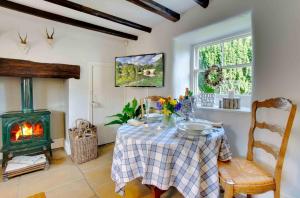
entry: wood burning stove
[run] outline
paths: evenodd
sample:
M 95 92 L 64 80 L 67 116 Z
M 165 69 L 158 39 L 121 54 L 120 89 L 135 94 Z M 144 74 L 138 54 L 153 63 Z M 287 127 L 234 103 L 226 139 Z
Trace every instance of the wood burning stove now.
M 51 153 L 51 145 L 52 141 L 50 137 L 50 112 L 46 110 L 33 110 L 32 77 L 45 78 L 54 78 L 69 79 L 71 78 L 80 79 L 80 66 L 76 65 L 72 65 L 52 63 L 39 63 L 26 60 L 22 60 L 3 58 L 0 57 L 0 76 L 21 77 L 22 112 L 9 112 L 1 115 L 2 121 L 3 145 L 2 149 L 3 155 L 3 166 L 8 158 L 18 155 L 23 155 L 32 154 L 47 150 Z
M 52 141 L 50 137 L 50 112 L 46 110 L 34 110 L 33 107 L 32 80 L 32 78 L 21 78 L 21 85 L 22 107 L 22 111 L 18 112 L 8 112 L 1 115 L 2 121 L 2 134 L 3 145 L 2 149 L 3 155 L 3 166 L 8 159 L 14 156 L 21 155 L 25 155 L 39 153 L 48 150 L 51 155 L 51 145 Z

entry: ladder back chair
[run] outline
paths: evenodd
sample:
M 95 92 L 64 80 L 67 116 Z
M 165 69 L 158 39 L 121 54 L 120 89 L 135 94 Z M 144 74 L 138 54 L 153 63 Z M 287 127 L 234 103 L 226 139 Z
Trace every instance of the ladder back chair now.
M 225 191 L 224 198 L 230 198 L 237 194 L 244 193 L 249 197 L 253 194 L 258 194 L 270 191 L 274 191 L 274 198 L 280 198 L 280 188 L 282 169 L 286 152 L 287 146 L 296 112 L 297 106 L 287 99 L 283 98 L 273 98 L 261 102 L 257 101 L 253 102 L 252 107 L 252 117 L 251 126 L 249 132 L 247 159 L 237 158 L 227 162 L 219 162 L 219 172 L 220 184 Z M 289 112 L 288 119 L 285 128 L 275 125 L 269 124 L 265 122 L 258 122 L 256 116 L 258 108 L 273 108 L 283 110 Z M 254 161 L 253 150 L 255 148 L 262 149 L 273 156 L 276 160 L 274 175 L 271 174 L 266 171 Z M 280 147 L 278 148 L 273 145 L 265 143 L 262 141 L 258 141 L 254 139 L 254 133 L 256 128 L 269 130 L 271 132 L 279 134 L 282 138 Z

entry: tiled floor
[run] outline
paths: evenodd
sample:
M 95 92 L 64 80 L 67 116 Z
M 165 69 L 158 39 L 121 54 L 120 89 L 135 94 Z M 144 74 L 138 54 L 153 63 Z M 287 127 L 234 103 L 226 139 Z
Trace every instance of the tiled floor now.
M 53 151 L 53 158 L 49 170 L 39 171 L 11 179 L 7 182 L 3 182 L 0 178 L 0 198 L 26 198 L 27 196 L 42 192 L 46 192 L 47 198 L 92 198 L 96 197 L 101 198 L 113 198 L 122 197 L 115 193 L 114 192 L 114 184 L 111 178 L 111 167 L 113 150 L 114 144 L 109 144 L 99 148 L 99 157 L 95 160 L 79 165 L 74 164 L 71 160 L 65 153 L 63 149 Z M 126 193 L 125 198 L 151 198 L 151 192 L 148 188 L 137 181 L 133 181 L 126 186 Z M 162 196 L 165 198 L 180 198 L 182 197 L 175 189 L 171 189 Z

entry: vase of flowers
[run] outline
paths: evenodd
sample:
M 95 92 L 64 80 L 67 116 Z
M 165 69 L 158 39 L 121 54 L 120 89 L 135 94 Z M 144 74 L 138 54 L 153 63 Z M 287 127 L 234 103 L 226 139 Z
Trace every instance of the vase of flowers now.
M 190 117 L 193 113 L 193 105 L 195 101 L 195 98 L 193 96 L 193 92 L 191 91 L 187 88 L 185 90 L 185 96 L 180 95 L 179 100 L 182 105 L 181 112 L 184 116 L 186 121 L 187 121 L 191 118 Z
M 163 119 L 162 120 L 162 126 L 167 128 L 171 128 L 176 126 L 176 120 L 174 116 L 173 115 L 167 116 L 169 115 L 164 115 Z
M 181 108 L 182 104 L 177 100 L 170 97 L 166 97 L 168 98 L 160 98 L 159 102 L 157 104 L 157 108 L 161 111 L 164 116 L 162 121 L 163 125 L 163 126 L 168 128 L 173 127 L 176 125 L 176 121 L 174 115 L 180 115 L 177 113 Z

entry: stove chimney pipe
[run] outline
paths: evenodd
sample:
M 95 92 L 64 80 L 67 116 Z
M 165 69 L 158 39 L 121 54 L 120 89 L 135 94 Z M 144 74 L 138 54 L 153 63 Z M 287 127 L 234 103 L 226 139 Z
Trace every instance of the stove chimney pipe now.
M 21 92 L 22 106 L 22 110 L 24 113 L 28 112 L 32 112 L 33 110 L 33 99 L 32 82 L 32 78 L 21 78 Z

